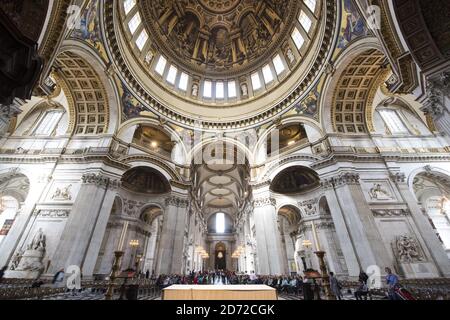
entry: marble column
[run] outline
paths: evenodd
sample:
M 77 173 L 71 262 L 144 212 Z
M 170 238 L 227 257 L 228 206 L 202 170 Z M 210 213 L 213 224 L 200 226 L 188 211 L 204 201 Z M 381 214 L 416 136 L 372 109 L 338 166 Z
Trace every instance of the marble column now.
M 427 217 L 423 213 L 410 189 L 408 187 L 405 174 L 397 172 L 391 174 L 391 178 L 395 183 L 404 201 L 408 206 L 415 224 L 422 236 L 436 266 L 443 277 L 450 277 L 450 262 L 446 253 L 443 247 L 431 225 Z
M 333 183 L 339 203 L 343 213 L 352 243 L 362 269 L 364 272 L 369 266 L 376 265 L 383 269 L 383 267 L 391 265 L 389 256 L 377 227 L 373 216 L 364 196 L 359 180 L 359 175 L 355 173 L 343 173 L 333 179 Z M 350 244 L 342 243 L 343 247 Z M 352 274 L 355 273 L 353 268 Z
M 89 276 L 93 272 L 98 254 L 115 197 L 112 190 L 117 187 L 118 182 L 100 173 L 96 174 L 91 173 L 82 175 L 83 182 L 75 202 L 54 255 L 51 261 L 49 272 L 54 273 L 61 269 L 74 265 L 80 266 L 84 275 Z M 83 269 L 85 264 L 86 270 Z
M 83 271 L 84 276 L 88 276 L 88 277 L 93 275 L 98 258 L 101 247 L 105 234 L 113 205 L 115 199 L 117 195 L 117 187 L 120 183 L 116 180 L 111 180 L 108 188 L 106 192 L 104 200 L 102 205 L 100 211 L 89 245 L 87 253 L 84 258 L 81 267 Z
M 337 234 L 348 270 L 349 276 L 353 277 L 357 277 L 361 269 L 361 266 L 357 256 L 355 247 L 351 237 L 349 227 L 343 212 L 345 207 L 341 207 L 341 204 L 337 197 L 336 192 L 334 188 L 333 179 L 324 179 L 321 183 L 335 227 L 338 231 Z
M 179 275 L 182 271 L 183 261 L 184 239 L 185 230 L 187 215 L 188 202 L 186 199 L 175 197 L 171 197 L 166 200 L 166 205 L 164 213 L 164 218 L 160 244 L 157 274 L 169 274 L 174 273 Z
M 277 219 L 276 204 L 274 199 L 270 198 L 270 196 L 266 196 L 265 198 L 257 198 L 254 203 L 254 215 L 256 234 L 257 251 L 259 267 L 258 273 L 264 275 L 278 275 L 285 274 L 287 271 L 286 263 L 283 258 L 281 238 L 279 232 Z

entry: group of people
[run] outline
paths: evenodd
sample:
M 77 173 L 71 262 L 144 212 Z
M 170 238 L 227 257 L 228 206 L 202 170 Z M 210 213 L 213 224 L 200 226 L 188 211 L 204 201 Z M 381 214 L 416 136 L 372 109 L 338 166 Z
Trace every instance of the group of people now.
M 399 286 L 399 280 L 398 276 L 394 274 L 390 268 L 386 267 L 385 269 L 386 275 L 385 280 L 388 290 L 388 298 L 391 300 L 398 300 L 399 298 L 397 293 Z M 354 296 L 356 300 L 366 300 L 370 292 L 369 283 L 369 276 L 365 272 L 361 271 L 359 275 L 358 282 L 359 283 L 358 287 L 354 292 Z M 342 286 L 339 281 L 335 276 L 333 272 L 330 272 L 330 285 L 332 292 L 337 299 L 340 300 L 342 299 Z
M 305 300 L 321 300 L 322 285 L 318 279 L 312 277 L 296 275 L 290 276 L 258 276 L 253 272 L 250 274 L 238 274 L 234 272 L 226 271 L 203 271 L 201 272 L 191 272 L 186 275 L 160 275 L 157 279 L 156 283 L 162 289 L 174 285 L 245 285 L 258 284 L 267 285 L 275 289 L 280 293 L 299 295 L 303 295 Z M 369 285 L 369 277 L 365 272 L 361 271 L 358 281 L 360 286 L 353 293 L 356 300 L 360 300 L 367 299 L 370 292 Z M 395 289 L 399 286 L 399 281 L 398 276 L 394 274 L 390 268 L 385 268 L 386 276 L 385 280 L 388 288 L 388 295 L 389 299 L 394 300 L 399 299 Z M 329 273 L 330 286 L 332 294 L 339 300 L 343 300 L 343 286 L 333 272 Z
M 276 289 L 279 293 L 294 294 L 298 295 L 303 294 L 305 300 L 320 300 L 320 294 L 321 286 L 314 278 L 303 277 L 299 275 L 293 276 L 258 276 L 253 272 L 250 274 L 238 274 L 234 272 L 226 271 L 203 271 L 201 272 L 192 272 L 187 275 L 161 275 L 157 280 L 157 285 L 162 289 L 174 285 L 247 285 L 256 284 L 267 285 Z

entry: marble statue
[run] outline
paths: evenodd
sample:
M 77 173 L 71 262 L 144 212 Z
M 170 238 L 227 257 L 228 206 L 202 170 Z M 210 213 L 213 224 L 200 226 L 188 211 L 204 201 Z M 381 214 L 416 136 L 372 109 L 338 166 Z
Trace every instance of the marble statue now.
M 152 60 L 154 56 L 153 52 L 150 50 L 147 54 L 145 58 L 145 62 L 148 66 L 150 65 Z
M 242 96 L 248 96 L 248 87 L 246 83 L 242 83 L 244 84 L 241 84 L 241 90 Z
M 44 233 L 43 232 L 42 228 L 40 228 L 34 237 L 31 243 L 29 244 L 27 249 L 30 250 L 45 250 L 46 246 L 46 237 Z
M 288 59 L 290 64 L 293 64 L 295 61 L 295 57 L 291 48 L 289 47 L 286 52 L 286 55 Z
M 198 95 L 198 91 L 199 87 L 198 89 L 198 84 L 193 84 L 192 89 L 192 95 L 193 97 L 197 97 Z

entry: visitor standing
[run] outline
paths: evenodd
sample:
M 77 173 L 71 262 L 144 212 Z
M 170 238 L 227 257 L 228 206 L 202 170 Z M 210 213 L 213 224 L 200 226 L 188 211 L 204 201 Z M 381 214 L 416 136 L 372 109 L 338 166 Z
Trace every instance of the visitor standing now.
M 330 280 L 329 278 L 332 293 L 333 293 L 337 300 L 342 300 L 342 294 L 341 289 L 342 289 L 341 285 L 336 277 L 333 272 L 330 272 L 329 277 L 330 275 Z

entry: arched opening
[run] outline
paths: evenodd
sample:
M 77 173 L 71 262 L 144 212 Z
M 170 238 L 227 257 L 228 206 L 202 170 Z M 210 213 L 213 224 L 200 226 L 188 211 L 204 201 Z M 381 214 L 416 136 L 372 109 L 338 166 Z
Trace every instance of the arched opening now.
M 221 212 L 217 212 L 210 217 L 208 223 L 208 233 L 220 235 L 229 234 L 233 232 L 233 223 L 232 219 L 227 213 Z
M 26 199 L 28 195 L 30 186 L 29 180 L 26 176 L 19 174 L 6 174 L 0 177 L 0 245 L 6 240 L 9 233 L 14 224 L 14 223 L 23 203 Z
M 227 265 L 226 261 L 227 253 L 227 249 L 225 244 L 221 242 L 220 242 L 216 245 L 215 250 L 215 270 L 227 270 Z
M 435 231 L 448 255 L 450 258 L 450 177 L 440 173 L 431 171 L 420 173 L 414 178 L 413 187 L 418 202 L 421 206 L 423 211 L 428 217 L 430 223 Z
M 152 275 L 156 273 L 157 260 L 159 256 L 159 252 L 163 223 L 163 211 L 160 207 L 156 206 L 150 206 L 144 210 L 141 216 L 141 220 L 145 223 L 150 227 L 149 233 L 146 238 L 146 242 L 144 246 L 144 252 L 142 260 L 143 264 L 142 267 L 142 271 L 147 275 Z
M 309 142 L 307 134 L 304 125 L 300 123 L 295 124 L 289 124 L 277 129 L 268 136 L 266 141 L 267 147 L 267 156 L 271 157 L 270 156 L 274 153 L 279 153 L 283 152 L 300 145 L 305 144 Z
M 122 201 L 120 197 L 116 196 L 112 206 L 110 215 L 98 256 L 94 272 L 95 277 L 102 279 L 107 276 L 110 272 L 113 264 L 114 258 L 114 252 L 118 250 L 119 242 L 118 236 L 122 230 L 122 226 L 120 223 L 120 218 L 122 214 L 123 209 L 123 205 Z
M 388 99 L 376 108 L 373 118 L 374 130 L 378 133 L 391 136 L 394 135 L 427 135 L 432 134 L 425 124 L 413 111 L 408 104 L 398 99 Z
M 174 148 L 174 143 L 169 135 L 164 131 L 155 127 L 147 125 L 139 125 L 135 130 L 132 142 L 135 144 L 153 152 L 163 155 L 169 158 L 171 157 L 173 148 Z
M 300 166 L 294 166 L 283 170 L 274 178 L 272 182 L 270 187 L 271 191 L 280 194 L 290 195 L 304 192 L 309 191 L 319 186 L 319 179 L 318 174 L 314 171 L 306 167 Z
M 128 171 L 123 175 L 122 180 L 122 186 L 127 189 L 131 191 L 139 193 L 152 194 L 164 194 L 170 192 L 171 189 L 170 184 L 167 180 L 161 173 L 154 169 L 149 167 L 137 167 Z
M 296 253 L 296 237 L 300 222 L 302 218 L 300 211 L 297 207 L 291 205 L 287 205 L 282 207 L 278 211 L 278 227 L 282 245 L 283 255 L 284 260 L 286 264 L 285 267 L 289 274 L 296 274 L 302 268 L 299 268 Z

